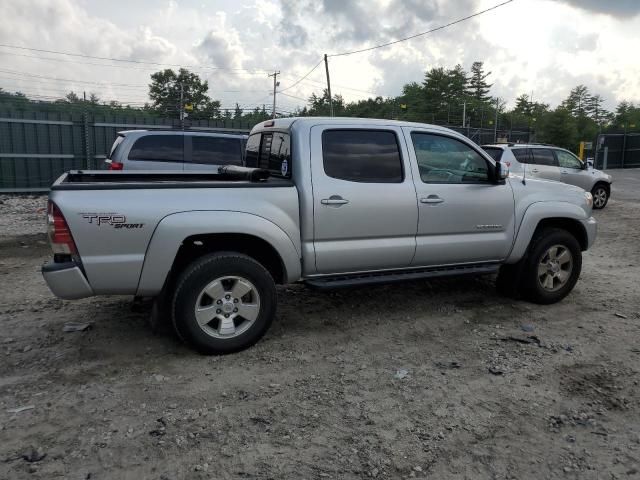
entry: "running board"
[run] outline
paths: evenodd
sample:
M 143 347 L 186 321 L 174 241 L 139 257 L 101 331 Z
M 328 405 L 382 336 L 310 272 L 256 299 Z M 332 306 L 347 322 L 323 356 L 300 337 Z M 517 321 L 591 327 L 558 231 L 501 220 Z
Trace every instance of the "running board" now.
M 393 283 L 413 280 L 464 275 L 480 275 L 497 273 L 501 265 L 493 263 L 494 264 L 480 264 L 449 267 L 426 268 L 404 271 L 392 271 L 374 272 L 363 274 L 349 274 L 318 278 L 313 278 L 305 281 L 306 284 L 312 287 L 320 289 L 333 289 L 364 285 Z

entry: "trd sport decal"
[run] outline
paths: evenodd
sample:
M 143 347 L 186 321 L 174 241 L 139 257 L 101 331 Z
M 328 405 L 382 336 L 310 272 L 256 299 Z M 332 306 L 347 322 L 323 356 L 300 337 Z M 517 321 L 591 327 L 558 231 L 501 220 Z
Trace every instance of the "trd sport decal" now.
M 80 213 L 80 215 L 90 223 L 99 226 L 105 226 L 107 225 L 117 229 L 128 229 L 141 228 L 145 225 L 142 223 L 127 223 L 126 217 L 120 214 L 106 213 Z

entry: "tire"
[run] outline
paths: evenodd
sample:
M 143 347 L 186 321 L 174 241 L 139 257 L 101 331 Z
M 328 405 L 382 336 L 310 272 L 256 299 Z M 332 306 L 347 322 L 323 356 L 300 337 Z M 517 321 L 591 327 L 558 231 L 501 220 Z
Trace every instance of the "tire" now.
M 610 196 L 610 187 L 603 183 L 599 183 L 594 186 L 591 192 L 593 199 L 593 209 L 600 209 L 604 208 L 607 204 Z
M 552 304 L 561 300 L 571 292 L 578 280 L 581 270 L 582 260 L 581 249 L 577 240 L 572 234 L 565 230 L 557 228 L 545 228 L 535 234 L 523 263 L 522 278 L 522 291 L 524 298 L 534 303 L 543 304 Z
M 274 280 L 266 269 L 252 258 L 242 254 L 233 252 L 222 252 L 201 257 L 187 266 L 178 279 L 172 301 L 172 316 L 174 329 L 181 339 L 198 351 L 204 354 L 225 354 L 239 351 L 247 348 L 254 344 L 265 334 L 272 322 L 276 312 L 277 296 Z

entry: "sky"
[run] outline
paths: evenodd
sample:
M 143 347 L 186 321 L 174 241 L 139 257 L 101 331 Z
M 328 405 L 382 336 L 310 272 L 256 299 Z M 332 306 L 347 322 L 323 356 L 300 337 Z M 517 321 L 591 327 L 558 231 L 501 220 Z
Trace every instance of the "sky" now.
M 0 44 L 132 61 L 120 62 L 55 54 L 0 46 L 0 88 L 10 91 L 21 91 L 38 99 L 59 98 L 69 91 L 96 93 L 101 99 L 141 105 L 146 101 L 150 74 L 163 68 L 187 67 L 209 81 L 210 97 L 220 100 L 223 108 L 233 108 L 237 102 L 244 108 L 272 104 L 273 79 L 267 73 L 279 71 L 278 111 L 289 112 L 303 105 L 312 93 L 320 94 L 326 83 L 322 56 L 370 47 L 422 32 L 501 3 L 505 0 L 211 0 L 0 0 Z M 332 92 L 352 101 L 374 96 L 399 96 L 405 83 L 423 81 L 425 70 L 439 66 L 450 68 L 459 63 L 468 71 L 474 61 L 483 61 L 493 84 L 491 92 L 512 107 L 517 96 L 524 93 L 553 106 L 561 102 L 575 85 L 584 84 L 604 98 L 606 107 L 612 110 L 621 99 L 640 103 L 640 62 L 635 60 L 640 47 L 640 0 L 515 0 L 495 10 L 429 35 L 363 53 L 329 58 Z M 318 64 L 310 75 L 296 82 Z

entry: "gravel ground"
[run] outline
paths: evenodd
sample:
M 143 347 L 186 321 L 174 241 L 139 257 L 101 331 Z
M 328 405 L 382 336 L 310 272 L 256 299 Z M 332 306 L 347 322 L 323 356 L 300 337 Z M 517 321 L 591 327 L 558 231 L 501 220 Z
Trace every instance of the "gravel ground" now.
M 0 398 L 0 478 L 141 479 L 223 478 L 266 479 L 448 478 L 489 479 L 607 479 L 640 477 L 640 171 L 611 171 L 615 178 L 613 198 L 605 210 L 597 213 L 600 231 L 596 246 L 585 254 L 582 278 L 573 293 L 558 305 L 542 306 L 502 298 L 494 292 L 493 279 L 444 280 L 323 293 L 296 286 L 281 289 L 279 315 L 267 336 L 252 349 L 226 357 L 199 357 L 169 335 L 152 335 L 147 323 L 147 313 L 132 311 L 129 297 L 101 297 L 66 303 L 51 296 L 39 273 L 39 266 L 50 257 L 43 228 L 45 199 L 1 197 L 0 208 Z M 64 333 L 65 322 L 88 322 L 93 326 L 89 331 Z

